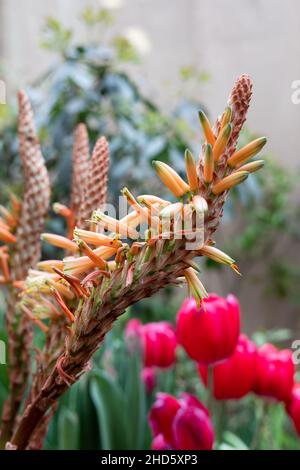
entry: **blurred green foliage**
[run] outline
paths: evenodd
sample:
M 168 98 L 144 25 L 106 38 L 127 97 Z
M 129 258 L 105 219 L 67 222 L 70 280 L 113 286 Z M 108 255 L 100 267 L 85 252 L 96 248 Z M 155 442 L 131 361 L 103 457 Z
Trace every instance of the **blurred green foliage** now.
M 109 139 L 111 156 L 110 183 L 112 197 L 116 198 L 120 189 L 126 184 L 138 190 L 148 189 L 154 184 L 153 172 L 148 170 L 153 159 L 173 162 L 178 167 L 183 168 L 182 155 L 193 133 L 193 129 L 181 118 L 185 108 L 184 103 L 171 114 L 166 114 L 152 101 L 144 96 L 137 85 L 126 71 L 126 64 L 137 62 L 138 52 L 135 47 L 126 37 L 116 36 L 101 44 L 95 43 L 86 44 L 73 42 L 72 31 L 65 29 L 55 18 L 49 18 L 46 25 L 43 46 L 57 53 L 57 61 L 27 90 L 34 106 L 36 121 L 44 155 L 55 178 L 53 199 L 64 202 L 68 200 L 71 166 L 71 153 L 74 128 L 80 122 L 84 122 L 87 126 L 92 147 L 99 136 L 104 135 Z M 6 117 L 0 133 L 0 150 L 2 163 L 0 171 L 0 181 L 17 184 L 19 180 L 19 164 L 16 125 L 16 110 L 11 110 L 12 117 L 8 126 Z M 104 29 L 112 23 L 103 10 L 95 11 L 87 9 L 82 16 L 88 28 L 97 25 Z

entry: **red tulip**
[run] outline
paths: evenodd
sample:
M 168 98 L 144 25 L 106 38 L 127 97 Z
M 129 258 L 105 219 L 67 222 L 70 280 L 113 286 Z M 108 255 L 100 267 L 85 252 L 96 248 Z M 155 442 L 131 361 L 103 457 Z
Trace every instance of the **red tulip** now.
M 300 437 L 300 383 L 296 383 L 298 384 L 295 384 L 292 390 L 291 397 L 289 404 L 287 406 L 287 410 L 293 422 L 297 432 Z
M 139 337 L 142 326 L 142 325 L 139 319 L 134 319 L 136 318 L 129 320 L 126 326 L 125 331 L 125 336 L 126 340 L 133 340 Z
M 167 367 L 171 366 L 175 361 L 175 354 L 177 343 L 175 332 L 173 326 L 167 322 L 158 322 L 154 323 L 149 323 L 143 326 L 143 332 L 145 352 L 145 364 L 148 368 L 150 366 Z
M 144 363 L 146 367 L 150 367 L 155 366 L 165 368 L 171 366 L 175 361 L 175 355 L 177 344 L 175 332 L 173 327 L 170 323 L 162 321 L 163 322 L 154 322 L 143 325 L 137 320 L 131 320 L 127 325 L 125 332 L 126 339 L 132 342 L 133 340 L 138 338 L 144 354 Z
M 155 436 L 152 442 L 151 449 L 154 450 L 170 450 L 170 446 L 169 445 L 165 439 L 162 434 L 157 434 L 159 435 Z
M 216 399 L 237 399 L 241 398 L 251 391 L 254 381 L 256 353 L 256 345 L 245 336 L 240 334 L 236 348 L 232 356 L 221 363 L 212 366 L 213 370 L 213 394 Z M 199 372 L 206 386 L 207 384 L 207 367 L 203 365 L 199 365 Z
M 155 369 L 152 367 L 145 367 L 141 372 L 142 379 L 144 383 L 147 393 L 151 393 L 154 389 L 156 384 L 156 378 Z
M 214 433 L 211 421 L 207 410 L 201 402 L 195 397 L 186 393 L 178 400 L 171 396 L 164 393 L 159 393 L 155 402 L 150 412 L 149 418 L 154 436 L 152 444 L 153 449 L 197 450 L 208 450 L 212 449 L 214 438 Z
M 295 369 L 292 358 L 292 353 L 289 349 L 279 350 L 271 344 L 266 344 L 258 349 L 256 357 L 255 372 L 255 379 L 253 387 L 253 391 L 259 395 L 267 396 L 283 401 L 288 402 L 291 396 L 294 380 Z
M 240 330 L 240 312 L 238 300 L 231 294 L 225 299 L 214 294 L 210 294 L 208 298 L 203 300 L 201 307 L 197 308 L 195 299 L 186 299 L 178 313 L 177 322 L 177 335 L 179 343 L 183 346 L 189 356 L 196 361 L 206 364 L 210 364 L 218 362 L 225 359 L 233 354 L 236 346 Z
M 157 398 L 150 411 L 149 418 L 150 423 L 154 436 L 160 434 L 164 437 L 166 441 L 174 446 L 172 425 L 177 412 L 180 408 L 180 402 L 176 398 L 171 395 L 164 393 L 157 393 Z

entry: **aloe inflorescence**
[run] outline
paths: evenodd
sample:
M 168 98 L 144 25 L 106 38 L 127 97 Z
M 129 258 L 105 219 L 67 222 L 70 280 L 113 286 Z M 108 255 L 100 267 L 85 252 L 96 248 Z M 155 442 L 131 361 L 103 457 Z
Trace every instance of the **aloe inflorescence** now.
M 104 138 L 99 139 L 90 159 L 88 155 L 87 136 L 82 126 L 77 129 L 74 150 L 72 199 L 69 207 L 56 204 L 55 210 L 67 219 L 69 231 L 66 237 L 53 234 L 42 234 L 42 240 L 67 250 L 64 260 L 41 261 L 35 269 L 30 271 L 21 294 L 19 309 L 46 332 L 46 353 L 42 351 L 38 369 L 33 379 L 33 391 L 8 447 L 22 449 L 26 448 L 45 417 L 56 401 L 88 368 L 92 356 L 115 321 L 129 306 L 142 299 L 150 296 L 167 285 L 187 284 L 190 293 L 199 304 L 207 294 L 204 286 L 198 277 L 198 267 L 194 259 L 199 256 L 206 256 L 239 272 L 234 260 L 215 246 L 212 237 L 222 216 L 224 203 L 229 190 L 244 181 L 250 173 L 261 168 L 263 164 L 261 160 L 248 162 L 261 150 L 266 141 L 264 137 L 237 151 L 237 142 L 249 106 L 252 90 L 252 84 L 249 76 L 243 75 L 236 81 L 227 106 L 213 127 L 203 111 L 198 112 L 204 135 L 204 141 L 199 158 L 195 158 L 190 150 L 185 153 L 186 179 L 182 178 L 176 171 L 164 162 L 153 161 L 153 166 L 158 176 L 171 193 L 170 201 L 151 194 L 136 196 L 126 187 L 121 191 L 131 210 L 119 219 L 106 213 L 105 207 L 108 161 L 108 146 Z

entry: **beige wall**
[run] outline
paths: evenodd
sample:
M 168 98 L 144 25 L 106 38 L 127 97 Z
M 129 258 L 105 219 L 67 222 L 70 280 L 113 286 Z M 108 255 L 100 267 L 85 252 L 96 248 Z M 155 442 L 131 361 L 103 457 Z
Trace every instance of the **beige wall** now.
M 251 74 L 255 84 L 253 101 L 248 123 L 251 129 L 269 137 L 268 146 L 276 158 L 291 168 L 300 164 L 300 107 L 291 103 L 291 82 L 300 78 L 300 0 L 123 0 L 123 8 L 117 12 L 118 19 L 114 29 L 121 33 L 127 27 L 136 26 L 143 28 L 151 43 L 151 49 L 144 59 L 144 64 L 134 71 L 136 78 L 148 93 L 167 107 L 175 104 L 177 100 L 178 71 L 181 66 L 193 64 L 210 73 L 211 79 L 209 83 L 186 90 L 189 94 L 206 103 L 211 113 L 217 114 L 223 107 L 230 89 L 237 76 L 244 72 Z M 86 33 L 78 21 L 78 14 L 85 6 L 102 2 L 78 0 L 52 0 L 48 2 L 39 0 L 0 0 L 1 10 L 1 48 L 6 64 L 6 78 L 11 89 L 25 85 L 50 64 L 53 57 L 39 47 L 41 29 L 46 16 L 51 15 L 62 19 L 67 25 L 76 27 L 76 36 L 84 38 Z M 265 305 L 265 309 L 272 313 L 268 320 L 259 306 L 260 301 L 255 290 L 249 294 L 247 283 L 244 277 L 243 295 L 247 316 L 247 322 L 265 325 L 271 323 L 281 325 L 288 324 L 291 316 L 299 315 L 296 308 L 282 315 L 282 306 Z
M 148 91 L 167 105 L 171 105 L 177 98 L 174 94 L 176 79 L 180 65 L 195 64 L 210 73 L 212 78 L 209 83 L 193 90 L 194 95 L 201 98 L 213 113 L 218 113 L 223 105 L 233 81 L 242 72 L 250 73 L 255 83 L 253 103 L 249 118 L 249 127 L 269 136 L 269 148 L 279 160 L 284 160 L 291 167 L 299 161 L 298 155 L 300 122 L 300 107 L 291 103 L 291 82 L 300 78 L 300 1 L 294 0 L 123 0 L 123 8 L 117 11 L 118 20 L 115 29 L 121 31 L 130 26 L 138 26 L 143 28 L 151 41 L 152 49 L 146 57 L 144 64 L 136 74 Z M 77 35 L 83 37 L 85 33 L 78 21 L 79 12 L 87 5 L 100 5 L 102 1 L 68 0 L 53 0 L 46 2 L 39 0 L 1 0 L 1 12 L 2 50 L 6 63 L 7 79 L 12 86 L 22 86 L 32 79 L 52 61 L 52 55 L 40 49 L 41 29 L 46 15 L 52 15 L 62 19 L 67 25 L 76 26 Z

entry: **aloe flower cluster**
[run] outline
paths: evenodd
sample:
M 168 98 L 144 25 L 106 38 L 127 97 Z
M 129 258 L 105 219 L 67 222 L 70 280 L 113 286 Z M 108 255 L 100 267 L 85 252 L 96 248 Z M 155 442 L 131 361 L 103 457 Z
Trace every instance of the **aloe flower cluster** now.
M 46 336 L 46 345 L 37 358 L 37 370 L 32 380 L 32 387 L 22 415 L 15 426 L 6 448 L 18 449 L 31 448 L 31 442 L 35 435 L 43 435 L 47 420 L 55 408 L 56 401 L 90 366 L 90 360 L 117 318 L 132 304 L 152 295 L 165 286 L 186 283 L 190 293 L 196 300 L 198 307 L 208 294 L 198 276 L 198 267 L 193 258 L 205 256 L 239 271 L 234 260 L 215 246 L 212 237 L 222 217 L 224 203 L 230 189 L 245 180 L 250 173 L 262 168 L 262 160 L 250 161 L 261 149 L 266 141 L 264 137 L 237 151 L 238 137 L 245 120 L 252 92 L 252 84 L 249 76 L 243 75 L 237 81 L 230 95 L 227 107 L 212 127 L 203 111 L 199 115 L 205 139 L 199 157 L 195 158 L 188 149 L 185 155 L 186 179 L 182 178 L 176 171 L 164 162 L 153 162 L 154 168 L 162 182 L 170 191 L 172 197 L 169 201 L 153 194 L 135 196 L 126 187 L 121 191 L 132 210 L 119 220 L 107 214 L 103 205 L 106 198 L 108 163 L 108 145 L 104 137 L 98 140 L 90 158 L 86 133 L 83 124 L 76 131 L 73 158 L 73 184 L 70 208 L 57 202 L 53 209 L 67 219 L 68 233 L 66 237 L 49 233 L 41 235 L 44 241 L 65 249 L 66 255 L 63 260 L 46 260 L 32 265 L 20 296 L 18 310 L 43 330 Z

